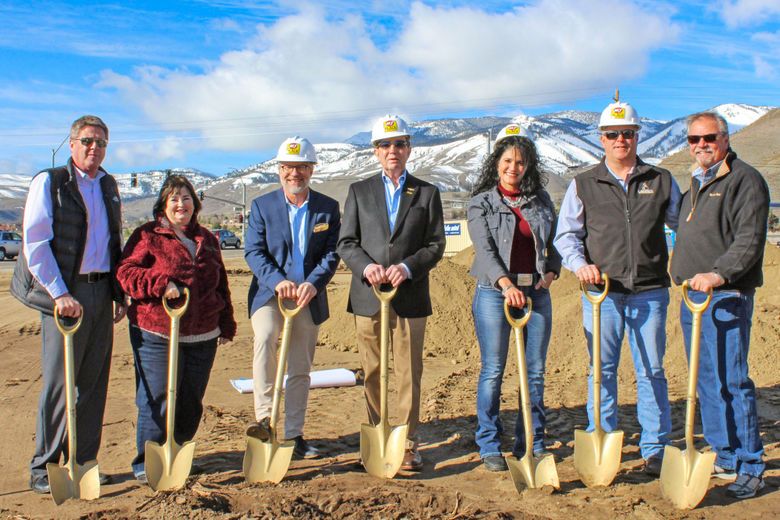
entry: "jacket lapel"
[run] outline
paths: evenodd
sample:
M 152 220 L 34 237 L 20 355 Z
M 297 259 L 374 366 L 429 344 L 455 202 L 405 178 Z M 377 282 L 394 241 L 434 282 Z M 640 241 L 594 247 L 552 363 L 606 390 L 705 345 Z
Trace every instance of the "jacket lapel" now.
M 377 213 L 381 228 L 385 237 L 389 239 L 390 235 L 390 229 L 387 206 L 385 196 L 384 182 L 382 178 L 383 173 L 381 171 L 379 175 L 375 176 L 372 188 L 375 206 L 377 209 Z
M 416 179 L 407 172 L 405 185 L 401 188 L 402 190 L 400 198 L 399 209 L 397 215 L 393 234 L 392 234 L 391 239 L 397 235 L 402 226 L 401 226 L 412 204 L 418 195 L 419 189 Z
M 283 189 L 280 188 L 277 192 L 277 196 L 275 197 L 278 211 L 282 221 L 280 226 L 283 238 L 284 239 L 287 251 L 292 251 L 292 235 L 289 222 L 287 203 Z M 272 232 L 274 230 L 268 230 Z

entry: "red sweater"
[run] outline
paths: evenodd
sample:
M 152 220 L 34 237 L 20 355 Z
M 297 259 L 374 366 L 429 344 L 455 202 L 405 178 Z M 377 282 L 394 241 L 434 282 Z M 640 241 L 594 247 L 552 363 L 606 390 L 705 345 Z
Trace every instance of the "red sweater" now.
M 217 239 L 210 231 L 193 221 L 188 227 L 184 234 L 196 243 L 196 256 L 194 260 L 184 244 L 177 238 L 172 230 L 157 221 L 150 221 L 136 229 L 125 246 L 117 272 L 117 278 L 124 291 L 133 299 L 127 312 L 130 323 L 150 332 L 166 335 L 170 334 L 170 319 L 163 308 L 161 299 L 170 280 L 180 287 L 189 287 L 190 299 L 188 309 L 181 318 L 179 331 L 182 336 L 193 336 L 209 333 L 219 326 L 222 338 L 233 339 L 236 329 L 227 277 Z M 181 304 L 180 300 L 168 303 L 174 307 Z

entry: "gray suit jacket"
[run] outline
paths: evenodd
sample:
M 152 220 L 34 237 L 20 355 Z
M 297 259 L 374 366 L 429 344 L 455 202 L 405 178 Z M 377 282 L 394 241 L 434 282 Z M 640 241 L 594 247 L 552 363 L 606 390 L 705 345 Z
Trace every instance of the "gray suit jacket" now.
M 438 188 L 407 173 L 394 230 L 391 235 L 386 206 L 384 188 L 380 173 L 351 185 L 345 205 L 337 251 L 352 272 L 348 311 L 361 316 L 372 316 L 379 311 L 380 305 L 367 281 L 361 275 L 369 264 L 376 263 L 385 267 L 400 263 L 405 264 L 411 272 L 411 278 L 401 284 L 391 304 L 398 316 L 409 318 L 430 316 L 432 312 L 429 290 L 428 272 L 442 259 L 445 248 L 445 240 L 441 199 Z

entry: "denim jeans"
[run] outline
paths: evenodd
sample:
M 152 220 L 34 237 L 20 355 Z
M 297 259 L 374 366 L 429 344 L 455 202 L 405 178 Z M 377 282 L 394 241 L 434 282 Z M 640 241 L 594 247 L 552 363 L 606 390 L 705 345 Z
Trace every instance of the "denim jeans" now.
M 662 455 L 664 447 L 668 443 L 671 430 L 671 414 L 668 396 L 668 388 L 663 365 L 666 343 L 666 333 L 665 328 L 669 298 L 668 289 L 662 288 L 633 294 L 609 293 L 601 305 L 601 360 L 602 376 L 601 399 L 601 427 L 608 432 L 618 428 L 618 389 L 617 374 L 623 337 L 627 331 L 637 382 L 637 416 L 642 429 L 639 445 L 642 457 L 648 459 L 653 456 Z M 592 360 L 592 329 L 593 325 L 592 304 L 583 296 L 583 322 L 589 353 Z M 589 431 L 594 430 L 592 370 L 588 379 L 588 405 Z
M 135 361 L 137 420 L 137 455 L 131 464 L 134 474 L 144 471 L 145 444 L 148 439 L 162 445 L 166 440 L 167 386 L 168 354 L 169 339 L 142 330 L 135 326 L 130 326 L 130 338 Z M 177 443 L 181 444 L 192 439 L 197 431 L 203 412 L 202 400 L 205 393 L 217 348 L 217 338 L 195 343 L 180 343 L 178 364 L 174 438 Z
M 477 389 L 477 413 L 478 425 L 475 437 L 481 458 L 501 455 L 501 435 L 503 430 L 499 414 L 501 385 L 509 349 L 511 327 L 507 321 L 503 311 L 504 298 L 498 290 L 489 286 L 477 285 L 472 307 L 477 339 L 480 347 L 481 365 Z M 551 332 L 552 308 L 549 290 L 528 288 L 524 293 L 532 298 L 532 315 L 524 329 L 524 334 L 534 436 L 534 451 L 544 450 L 545 415 L 544 400 L 544 374 L 547 351 Z M 521 408 L 515 426 L 515 440 L 512 452 L 517 456 L 525 454 L 525 439 Z M 511 337 L 513 349 L 515 339 Z
M 748 357 L 753 305 L 753 292 L 715 291 L 709 306 L 702 314 L 698 384 L 697 388 L 704 436 L 717 455 L 716 464 L 724 468 L 735 469 L 738 473 L 759 476 L 763 474 L 766 465 L 762 462 L 763 448 L 759 433 L 754 384 L 748 375 Z M 685 338 L 686 354 L 690 351 L 692 320 L 691 313 L 683 302 L 681 306 L 681 324 Z M 688 297 L 698 304 L 705 299 L 706 294 L 691 290 Z

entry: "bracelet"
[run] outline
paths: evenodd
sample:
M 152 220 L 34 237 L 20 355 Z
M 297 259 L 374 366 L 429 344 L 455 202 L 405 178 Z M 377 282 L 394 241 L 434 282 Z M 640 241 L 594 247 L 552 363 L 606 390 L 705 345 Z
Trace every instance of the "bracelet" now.
M 514 287 L 512 284 L 501 289 L 501 292 L 502 296 L 505 296 L 508 291 Z

